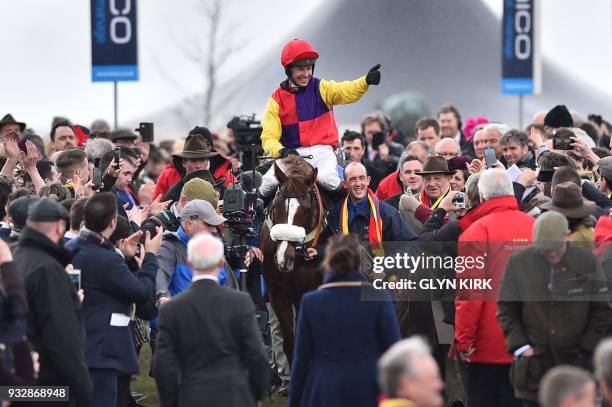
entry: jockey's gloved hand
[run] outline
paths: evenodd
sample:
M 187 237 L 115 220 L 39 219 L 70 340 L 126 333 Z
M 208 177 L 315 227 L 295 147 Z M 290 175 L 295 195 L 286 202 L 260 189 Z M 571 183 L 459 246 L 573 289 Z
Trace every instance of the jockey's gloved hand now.
M 294 155 L 298 156 L 299 154 L 295 149 L 283 148 L 280 151 L 280 158 L 285 158 L 289 155 Z
M 382 65 L 378 64 L 376 65 L 370 69 L 366 75 L 366 83 L 369 85 L 378 85 L 380 82 L 381 78 L 381 74 L 379 70 L 380 66 Z

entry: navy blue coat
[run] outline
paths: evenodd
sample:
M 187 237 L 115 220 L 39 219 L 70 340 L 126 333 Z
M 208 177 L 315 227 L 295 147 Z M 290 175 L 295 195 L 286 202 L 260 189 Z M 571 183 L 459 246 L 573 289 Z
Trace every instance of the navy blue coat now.
M 133 302 L 146 302 L 153 294 L 158 263 L 155 254 L 146 253 L 140 273 L 135 274 L 130 271 L 123 257 L 113 250 L 78 237 L 74 246 L 73 267 L 81 270 L 81 284 L 84 291 L 83 313 L 86 331 L 86 361 L 89 368 L 106 368 L 129 374 L 138 374 L 138 362 L 130 326 L 111 326 L 111 317 L 113 313 L 130 315 Z
M 371 286 L 363 287 L 344 287 L 324 288 L 305 294 L 300 307 L 292 367 L 289 407 L 301 407 L 376 406 L 379 393 L 376 378 L 376 363 L 379 358 L 400 336 L 394 304 L 386 292 L 379 292 Z M 333 272 L 326 275 L 325 282 L 357 281 L 363 280 L 358 271 L 345 276 L 338 276 Z M 367 295 L 373 295 L 382 301 L 362 301 L 362 290 L 368 291 Z
M 417 236 L 401 217 L 399 212 L 385 202 L 380 202 L 380 214 L 382 221 L 382 241 L 407 241 L 416 240 Z M 357 213 L 349 224 L 349 231 L 357 234 L 360 241 L 368 242 L 368 234 L 370 218 L 370 206 L 366 199 L 365 204 L 360 205 Z M 328 223 L 334 233 L 339 233 L 341 222 L 341 203 L 329 212 L 327 218 Z

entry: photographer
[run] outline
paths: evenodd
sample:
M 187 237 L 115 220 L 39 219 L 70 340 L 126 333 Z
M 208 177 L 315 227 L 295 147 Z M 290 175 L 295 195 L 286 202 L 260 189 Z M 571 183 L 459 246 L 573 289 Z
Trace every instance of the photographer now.
M 207 232 L 219 236 L 218 227 L 227 220 L 216 213 L 215 209 L 209 202 L 202 200 L 192 200 L 184 207 L 180 214 L 180 221 L 181 225 L 176 232 L 165 232 L 158 256 L 159 266 L 156 281 L 156 291 L 159 305 L 163 305 L 172 297 L 187 289 L 191 285 L 193 274 L 187 262 L 187 244 L 192 237 L 201 232 Z M 226 264 L 221 270 L 219 276 L 219 284 L 236 287 L 235 276 Z
M 366 139 L 368 147 L 367 159 L 377 168 L 383 172 L 385 176 L 390 174 L 396 170 L 399 160 L 404 148 L 401 144 L 388 140 L 390 129 L 390 120 L 381 111 L 364 117 L 361 123 L 362 133 Z

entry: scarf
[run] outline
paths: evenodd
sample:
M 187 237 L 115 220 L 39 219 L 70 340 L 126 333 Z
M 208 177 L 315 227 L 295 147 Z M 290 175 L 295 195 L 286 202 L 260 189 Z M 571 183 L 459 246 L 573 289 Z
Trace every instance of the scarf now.
M 82 226 L 80 233 L 78 237 L 84 240 L 103 247 L 110 250 L 115 251 L 115 247 L 113 243 L 99 234 L 88 229 Z
M 380 203 L 370 188 L 368 190 L 367 198 L 370 206 L 370 215 L 368 235 L 368 240 L 372 247 L 372 251 L 375 256 L 384 256 L 384 250 L 382 244 L 382 219 L 380 213 Z M 349 199 L 348 195 L 343 202 L 341 208 L 341 232 L 344 236 L 350 233 L 349 227 L 348 204 Z
M 421 192 L 419 197 L 419 201 L 425 205 L 431 208 L 432 211 L 436 209 L 445 196 L 450 192 L 450 184 L 449 186 L 445 192 L 432 204 L 430 199 L 426 194 L 424 188 Z

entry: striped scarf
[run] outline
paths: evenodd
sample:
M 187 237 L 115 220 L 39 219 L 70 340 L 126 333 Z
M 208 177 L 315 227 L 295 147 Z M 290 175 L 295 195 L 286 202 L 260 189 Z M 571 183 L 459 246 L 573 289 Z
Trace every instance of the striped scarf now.
M 368 189 L 368 199 L 370 207 L 370 214 L 368 236 L 369 243 L 371 243 L 372 251 L 376 257 L 384 256 L 384 249 L 382 243 L 382 219 L 380 213 L 380 203 L 378 199 L 370 189 Z M 348 202 L 350 198 L 347 196 L 342 204 L 341 211 L 341 233 L 345 235 L 350 234 L 348 218 Z

